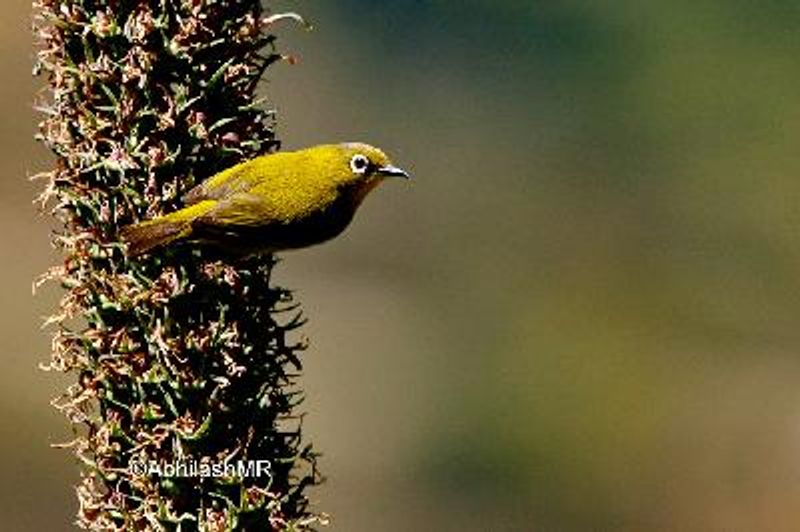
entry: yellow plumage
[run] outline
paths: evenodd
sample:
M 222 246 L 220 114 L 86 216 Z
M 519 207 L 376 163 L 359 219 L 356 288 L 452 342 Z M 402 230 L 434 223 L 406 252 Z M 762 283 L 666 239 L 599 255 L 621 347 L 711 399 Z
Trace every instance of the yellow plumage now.
M 194 188 L 184 197 L 185 207 L 173 213 L 124 228 L 121 234 L 132 256 L 178 240 L 192 240 L 212 245 L 233 253 L 243 254 L 303 247 L 325 241 L 339 234 L 349 223 L 364 197 L 387 176 L 408 176 L 405 172 L 393 166 L 386 155 L 377 148 L 361 143 L 332 144 L 324 145 L 293 152 L 283 152 L 257 157 L 220 172 Z

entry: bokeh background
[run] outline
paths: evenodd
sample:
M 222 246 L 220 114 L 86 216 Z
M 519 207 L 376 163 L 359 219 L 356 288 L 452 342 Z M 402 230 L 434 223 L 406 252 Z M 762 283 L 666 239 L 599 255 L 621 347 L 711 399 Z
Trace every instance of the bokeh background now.
M 306 356 L 307 431 L 321 452 L 329 482 L 314 493 L 319 508 L 333 514 L 332 530 L 559 530 L 799 530 L 800 520 L 800 3 L 787 0 L 619 0 L 612 2 L 503 0 L 425 1 L 308 0 L 273 4 L 303 12 L 317 27 L 311 34 L 287 25 L 280 30 L 282 47 L 301 58 L 298 66 L 278 65 L 264 87 L 280 114 L 279 132 L 287 149 L 334 140 L 366 140 L 384 147 L 416 176 L 412 184 L 390 183 L 369 198 L 349 232 L 333 244 L 285 255 L 276 279 L 297 291 L 308 315 L 312 349 Z M 0 112 L 0 284 L 1 513 L 4 530 L 68 530 L 76 508 L 71 486 L 78 470 L 68 453 L 48 446 L 70 436 L 66 424 L 47 402 L 68 379 L 36 370 L 48 357 L 49 337 L 38 328 L 58 297 L 55 288 L 31 296 L 32 279 L 58 259 L 48 245 L 48 224 L 29 203 L 39 187 L 25 177 L 48 167 L 51 159 L 32 139 L 36 125 L 29 0 L 2 1 Z

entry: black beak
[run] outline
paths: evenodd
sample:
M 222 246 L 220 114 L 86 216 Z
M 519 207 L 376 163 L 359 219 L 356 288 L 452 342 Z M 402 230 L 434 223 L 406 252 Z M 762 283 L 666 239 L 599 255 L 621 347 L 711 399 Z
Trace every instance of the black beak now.
M 391 165 L 389 165 L 378 168 L 377 172 L 379 175 L 386 176 L 401 177 L 407 179 L 411 178 L 408 173 L 402 169 Z

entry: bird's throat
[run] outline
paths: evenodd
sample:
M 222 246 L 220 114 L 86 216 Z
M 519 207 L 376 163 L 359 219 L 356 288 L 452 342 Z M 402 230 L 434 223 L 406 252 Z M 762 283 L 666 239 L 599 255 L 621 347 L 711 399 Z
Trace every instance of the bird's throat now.
M 354 185 L 350 192 L 353 203 L 353 207 L 356 208 L 360 205 L 366 196 L 375 188 L 379 185 L 382 179 L 374 178 Z

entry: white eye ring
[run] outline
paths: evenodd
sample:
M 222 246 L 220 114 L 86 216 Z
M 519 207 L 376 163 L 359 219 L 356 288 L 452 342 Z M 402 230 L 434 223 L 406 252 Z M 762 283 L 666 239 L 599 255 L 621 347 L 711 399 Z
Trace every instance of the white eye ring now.
M 369 159 L 365 156 L 361 154 L 356 154 L 351 158 L 350 165 L 351 169 L 354 174 L 362 175 L 366 173 L 368 169 L 369 165 Z

